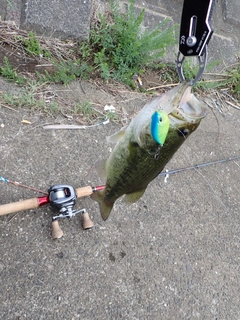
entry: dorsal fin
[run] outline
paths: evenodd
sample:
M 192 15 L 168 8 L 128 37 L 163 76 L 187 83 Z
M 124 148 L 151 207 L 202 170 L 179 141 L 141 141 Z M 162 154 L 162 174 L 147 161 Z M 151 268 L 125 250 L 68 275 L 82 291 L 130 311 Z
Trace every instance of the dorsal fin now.
M 121 139 L 122 139 L 125 134 L 126 130 L 128 126 L 125 126 L 121 128 L 120 131 L 119 131 L 108 137 L 107 138 L 107 142 L 112 143 L 116 143 Z

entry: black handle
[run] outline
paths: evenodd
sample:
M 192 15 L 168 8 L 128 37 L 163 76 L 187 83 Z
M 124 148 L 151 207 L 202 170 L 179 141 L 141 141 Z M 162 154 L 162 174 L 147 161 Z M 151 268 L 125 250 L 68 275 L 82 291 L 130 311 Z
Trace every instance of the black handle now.
M 185 56 L 201 56 L 204 52 L 206 46 L 211 38 L 213 31 L 212 27 L 210 23 L 211 18 L 214 4 L 216 0 L 184 0 L 181 23 L 180 32 L 179 47 L 179 51 Z

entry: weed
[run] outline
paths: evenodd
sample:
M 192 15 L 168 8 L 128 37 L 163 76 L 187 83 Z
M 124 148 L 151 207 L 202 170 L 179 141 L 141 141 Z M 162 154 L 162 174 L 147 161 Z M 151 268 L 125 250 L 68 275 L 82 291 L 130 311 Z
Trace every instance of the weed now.
M 39 110 L 52 116 L 57 112 L 59 111 L 59 107 L 57 103 L 55 102 L 46 103 L 44 100 L 34 98 L 36 97 L 30 91 L 30 94 L 27 90 L 17 95 L 11 94 L 3 94 L 1 97 L 1 101 L 5 104 L 11 107 L 20 108 L 28 108 L 32 110 Z
M 93 68 L 86 63 L 87 62 L 82 62 L 81 65 L 79 60 L 74 61 L 70 60 L 67 61 L 63 61 L 59 63 L 54 62 L 55 69 L 55 73 L 51 74 L 47 72 L 43 75 L 37 72 L 38 78 L 41 82 L 48 82 L 61 83 L 65 85 L 69 83 L 77 77 L 81 77 L 83 79 L 87 79 L 92 71 Z
M 217 73 L 212 73 L 205 75 L 208 77 L 210 75 L 210 79 L 205 80 L 201 80 L 196 83 L 195 87 L 198 88 L 205 89 L 203 90 L 222 88 L 229 88 L 231 92 L 239 98 L 240 96 L 240 66 L 238 63 L 234 68 L 228 69 L 227 69 L 225 73 L 215 74 Z M 206 69 L 206 73 L 210 71 L 213 68 L 221 62 L 219 61 L 215 61 L 207 65 Z
M 82 42 L 79 47 L 79 49 L 82 59 L 85 60 L 89 58 L 90 58 L 92 50 L 92 49 L 87 42 Z
M 229 77 L 225 80 L 224 85 L 226 85 L 227 84 L 230 88 L 232 93 L 236 95 L 238 99 L 239 97 L 240 99 L 240 64 L 238 63 L 235 67 L 228 71 L 227 73 Z
M 3 59 L 3 67 L 0 67 L 0 75 L 4 77 L 10 81 L 13 81 L 20 85 L 24 84 L 26 82 L 26 78 L 19 76 L 16 70 L 16 69 L 13 68 L 9 62 L 8 58 L 5 56 Z
M 38 83 L 32 82 L 18 94 L 11 94 L 13 93 L 8 94 L 4 93 L 1 97 L 1 102 L 11 107 L 20 108 L 28 108 L 32 110 L 40 110 L 52 116 L 53 115 L 59 110 L 59 106 L 56 101 L 47 102 L 43 99 L 39 99 L 37 94 L 40 88 Z
M 13 9 L 14 7 L 12 3 L 10 2 L 12 1 L 6 0 L 7 4 Z
M 160 71 L 160 80 L 165 83 L 177 83 L 179 80 L 178 75 L 176 69 L 176 65 L 170 64 L 162 63 L 157 66 L 158 71 L 159 69 Z
M 76 114 L 82 115 L 85 120 L 87 120 L 88 123 L 90 123 L 95 119 L 103 119 L 104 121 L 107 119 L 114 121 L 119 121 L 119 116 L 114 112 L 110 111 L 106 113 L 104 111 L 104 113 L 97 109 L 93 108 L 91 102 L 88 101 L 84 102 L 78 101 L 77 103 L 72 110 L 73 113 Z
M 117 0 L 110 0 L 113 22 L 109 24 L 105 15 L 100 15 L 100 24 L 96 24 L 94 28 L 91 29 L 90 34 L 89 41 L 84 43 L 82 47 L 82 56 L 93 57 L 93 63 L 97 70 L 99 70 L 102 77 L 107 80 L 111 77 L 126 83 L 131 82 L 131 78 L 134 73 L 142 73 L 145 67 L 154 65 L 165 53 L 167 47 L 175 43 L 174 28 L 167 28 L 168 21 L 161 22 L 154 30 L 142 32 L 142 25 L 144 18 L 144 9 L 137 16 L 135 13 L 134 4 L 135 0 L 129 0 L 129 9 L 127 13 L 121 14 Z M 165 31 L 161 31 L 164 27 Z
M 81 113 L 85 116 L 91 116 L 95 113 L 89 102 L 84 102 L 86 103 L 82 103 L 81 106 Z
M 115 112 L 109 111 L 108 111 L 106 117 L 110 120 L 115 121 L 119 121 L 119 117 Z
M 24 38 L 20 36 L 18 39 L 21 41 L 26 50 L 30 55 L 43 56 L 47 58 L 50 58 L 51 56 L 50 52 L 48 50 L 42 49 L 40 43 L 35 34 L 31 30 L 28 35 L 28 38 L 24 39 Z
M 87 101 L 88 102 L 82 102 L 78 101 L 75 107 L 75 112 L 79 113 L 77 114 L 82 114 L 84 117 L 88 119 L 92 118 L 97 117 L 97 112 L 96 110 L 92 108 L 91 103 Z
M 55 101 L 53 101 L 49 103 L 44 103 L 42 107 L 42 109 L 43 111 L 51 116 L 55 115 L 59 110 L 59 106 L 57 102 Z
M 1 96 L 1 100 L 6 104 L 12 107 L 19 107 L 17 108 L 26 107 L 31 107 L 37 103 L 31 93 L 21 92 L 21 93 L 17 95 L 10 93 L 12 94 L 4 94 Z

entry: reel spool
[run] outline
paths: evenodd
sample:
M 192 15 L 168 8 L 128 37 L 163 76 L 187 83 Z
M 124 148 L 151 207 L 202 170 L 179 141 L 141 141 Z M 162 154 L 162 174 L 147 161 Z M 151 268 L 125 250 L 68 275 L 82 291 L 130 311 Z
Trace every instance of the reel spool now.
M 71 218 L 78 214 L 82 214 L 82 224 L 84 230 L 92 228 L 94 224 L 93 223 L 85 209 L 77 210 L 72 210 L 76 202 L 77 197 L 75 189 L 71 186 L 67 185 L 56 185 L 51 187 L 48 191 L 49 195 L 49 201 L 52 207 L 59 209 L 59 215 L 52 217 L 52 239 L 58 239 L 63 236 L 63 232 L 60 227 L 58 221 L 60 219 L 67 218 Z

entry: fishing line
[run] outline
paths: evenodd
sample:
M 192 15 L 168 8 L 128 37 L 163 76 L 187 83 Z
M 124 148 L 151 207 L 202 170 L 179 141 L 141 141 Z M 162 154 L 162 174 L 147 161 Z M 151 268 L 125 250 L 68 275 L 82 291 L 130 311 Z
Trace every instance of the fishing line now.
M 214 111 L 214 109 L 210 104 L 209 102 L 208 104 L 208 100 L 207 102 L 205 98 L 204 102 L 209 106 L 212 113 L 217 123 L 217 137 L 215 143 L 217 143 L 217 142 L 220 138 L 220 126 L 219 121 Z M 226 115 L 222 114 L 219 110 L 219 114 L 220 113 L 224 116 Z M 212 98 L 211 98 L 212 100 L 214 99 Z
M 234 164 L 235 163 L 239 168 L 240 166 L 235 160 L 237 159 L 233 160 Z
M 217 195 L 212 186 L 205 176 L 197 169 L 199 168 L 209 166 L 215 164 L 222 163 L 235 160 L 240 159 L 240 156 L 236 156 L 236 157 L 229 158 L 200 164 L 196 165 L 192 165 L 192 166 L 174 170 L 164 172 L 159 174 L 159 176 L 164 176 L 165 174 L 165 179 L 170 174 L 172 174 L 184 171 L 191 170 L 195 170 L 205 181 L 213 193 L 216 198 L 221 204 L 224 208 L 228 210 L 227 206 L 223 203 L 219 196 Z M 188 139 L 187 138 L 183 131 L 177 129 L 184 138 L 184 139 Z M 183 153 L 187 160 L 191 162 L 190 163 L 192 162 L 190 158 L 187 154 Z
M 212 191 L 216 198 L 228 212 L 229 210 L 220 198 L 216 193 L 215 191 L 207 179 L 198 169 L 194 168 L 195 170 L 195 172 L 196 170 L 198 174 L 201 175 L 201 176 L 205 181 Z
M 165 176 L 171 174 L 173 174 L 189 170 L 198 169 L 204 167 L 210 166 L 216 164 L 224 163 L 227 162 L 232 161 L 239 167 L 240 167 L 239 164 L 234 160 L 239 160 L 240 158 L 240 156 L 235 156 L 237 157 L 234 157 L 218 160 L 215 161 L 198 164 L 192 166 L 186 167 L 181 168 L 168 171 L 162 172 L 158 175 L 161 176 Z
M 180 169 L 173 170 L 173 173 L 172 171 L 168 171 L 167 173 L 168 175 L 171 174 L 183 171 L 192 170 L 190 169 L 194 170 L 202 177 L 209 187 L 210 189 L 213 193 L 215 197 L 224 208 L 228 211 L 230 210 L 228 208 L 216 193 L 213 187 L 206 177 L 198 170 L 199 168 L 208 166 L 212 165 L 226 162 L 235 160 L 240 159 L 240 156 L 236 156 L 236 157 L 219 160 L 218 160 L 211 162 L 204 163 L 196 165 L 192 165 L 192 166 Z M 191 160 L 189 156 L 187 154 L 183 153 L 187 160 L 191 162 Z M 160 174 L 161 176 L 161 173 Z
M 46 195 L 48 195 L 48 193 L 44 191 L 31 187 L 25 185 L 15 181 L 8 180 L 8 179 L 1 176 L 0 177 L 0 181 L 1 181 L 12 184 L 16 186 L 22 187 L 27 189 L 32 190 L 36 192 L 42 193 Z

